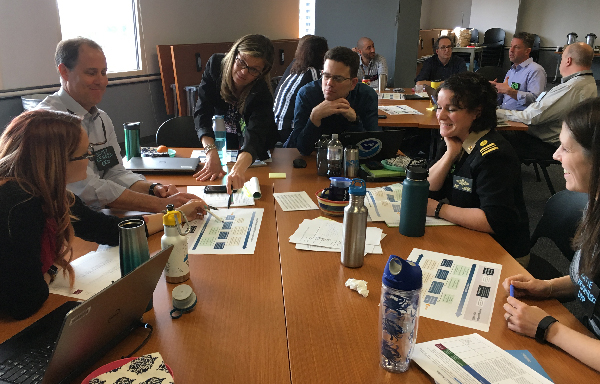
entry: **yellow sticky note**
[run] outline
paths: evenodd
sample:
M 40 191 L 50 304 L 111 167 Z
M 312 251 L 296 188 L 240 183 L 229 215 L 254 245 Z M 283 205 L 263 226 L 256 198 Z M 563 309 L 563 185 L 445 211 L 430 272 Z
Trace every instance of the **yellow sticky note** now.
M 276 179 L 285 179 L 286 177 L 286 173 L 269 173 L 269 178 L 271 179 L 275 178 Z

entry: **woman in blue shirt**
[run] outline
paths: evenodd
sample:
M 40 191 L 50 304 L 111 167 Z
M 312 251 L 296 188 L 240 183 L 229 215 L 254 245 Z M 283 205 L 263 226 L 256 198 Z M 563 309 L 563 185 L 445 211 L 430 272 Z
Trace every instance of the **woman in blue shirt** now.
M 504 305 L 505 315 L 509 329 L 537 339 L 541 342 L 546 341 L 553 344 L 594 369 L 600 371 L 600 307 L 597 302 L 600 292 L 598 288 L 600 281 L 600 202 L 598 198 L 600 194 L 600 98 L 594 98 L 583 102 L 568 113 L 564 121 L 560 135 L 561 144 L 554 154 L 554 159 L 560 161 L 564 169 L 567 190 L 588 193 L 589 199 L 585 214 L 573 241 L 574 246 L 578 249 L 570 268 L 570 275 L 550 280 L 540 280 L 524 275 L 509 276 L 502 284 L 508 292 L 511 284 L 515 287 L 515 297 L 554 298 L 574 298 L 580 302 L 586 314 L 583 320 L 584 324 L 595 334 L 596 339 L 584 335 L 560 323 L 536 306 L 530 306 L 515 298 L 509 297 Z

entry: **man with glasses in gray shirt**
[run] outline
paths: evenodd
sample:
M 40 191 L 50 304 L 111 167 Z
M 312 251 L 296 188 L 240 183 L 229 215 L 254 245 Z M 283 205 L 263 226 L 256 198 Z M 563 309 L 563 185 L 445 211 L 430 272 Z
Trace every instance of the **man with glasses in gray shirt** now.
M 326 52 L 321 79 L 310 83 L 301 88 L 296 98 L 293 131 L 285 145 L 288 148 L 298 148 L 301 154 L 308 155 L 314 150 L 315 144 L 322 134 L 330 135 L 334 133 L 338 134 L 347 131 L 357 132 L 362 131 L 376 131 L 381 130 L 378 126 L 378 118 L 377 114 L 378 104 L 377 94 L 371 87 L 359 82 L 357 76 L 359 64 L 358 55 L 350 49 L 345 47 L 335 47 Z
M 197 196 L 180 192 L 172 185 L 164 186 L 158 183 L 147 182 L 143 176 L 124 169 L 120 154 L 120 150 L 112 121 L 105 112 L 95 107 L 102 99 L 108 83 L 106 59 L 101 47 L 93 41 L 82 37 L 62 41 L 58 44 L 55 56 L 56 64 L 60 75 L 61 87 L 59 91 L 45 98 L 36 108 L 72 113 L 82 118 L 82 125 L 89 138 L 91 152 L 95 159 L 89 162 L 87 170 L 87 178 L 79 182 L 68 184 L 68 189 L 80 197 L 89 207 L 98 210 L 107 206 L 118 209 L 151 212 L 161 212 L 169 203 L 178 207 Z

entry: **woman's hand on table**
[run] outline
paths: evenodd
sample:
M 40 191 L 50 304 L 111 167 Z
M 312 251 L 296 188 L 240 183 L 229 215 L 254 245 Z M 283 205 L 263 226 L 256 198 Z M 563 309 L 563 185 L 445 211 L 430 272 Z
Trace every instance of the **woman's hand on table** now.
M 207 153 L 206 160 L 202 169 L 198 172 L 193 175 L 198 181 L 204 181 L 208 180 L 213 181 L 224 176 L 225 172 L 222 167 L 218 154 L 217 150 L 212 150 Z
M 508 328 L 514 331 L 530 337 L 534 337 L 536 333 L 538 325 L 542 319 L 549 314 L 537 306 L 530 306 L 515 298 L 509 296 L 506 303 L 503 306 L 506 312 L 503 316 L 507 322 Z
M 177 209 L 185 214 L 189 221 L 205 218 L 204 217 L 206 213 L 206 208 L 207 206 L 203 199 L 196 198 L 196 199 L 188 201 L 187 203 L 183 205 Z
M 168 185 L 156 185 L 154 188 L 154 195 L 161 198 L 164 198 L 175 195 L 175 194 L 180 193 L 179 192 L 175 185 L 170 184 Z
M 502 284 L 504 288 L 507 292 L 510 292 L 510 285 L 512 284 L 514 288 L 514 293 L 515 297 L 522 297 L 527 296 L 537 298 L 546 298 L 550 297 L 552 284 L 549 280 L 542 280 L 536 279 L 530 276 L 520 274 L 506 278 Z

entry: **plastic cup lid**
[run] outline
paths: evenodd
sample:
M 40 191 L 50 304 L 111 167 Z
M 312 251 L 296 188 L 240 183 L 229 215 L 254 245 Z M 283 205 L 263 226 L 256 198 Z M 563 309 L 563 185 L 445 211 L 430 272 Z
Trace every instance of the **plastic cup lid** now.
M 414 263 L 415 262 L 405 260 L 395 255 L 391 255 L 385 267 L 382 279 L 382 283 L 387 286 L 399 290 L 410 291 L 422 288 L 422 271 L 419 265 Z

